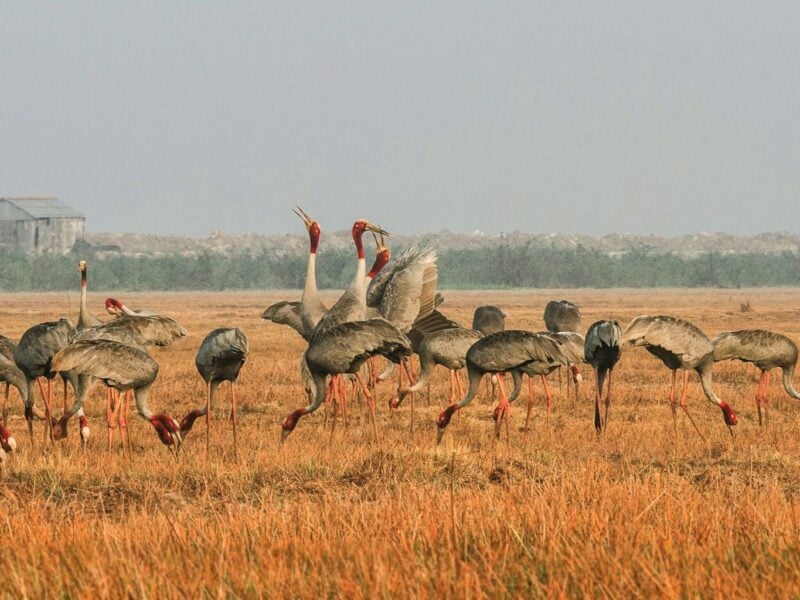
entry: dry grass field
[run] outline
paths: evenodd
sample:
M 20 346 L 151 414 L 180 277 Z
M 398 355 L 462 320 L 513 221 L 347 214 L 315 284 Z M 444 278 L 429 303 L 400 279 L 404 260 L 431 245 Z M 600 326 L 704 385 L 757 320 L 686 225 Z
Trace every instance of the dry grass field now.
M 393 416 L 386 408 L 390 387 L 379 388 L 377 443 L 353 402 L 350 427 L 338 426 L 332 438 L 325 426 L 324 410 L 303 419 L 282 448 L 279 443 L 280 422 L 289 411 L 305 403 L 297 370 L 303 342 L 293 331 L 260 320 L 261 309 L 278 299 L 299 297 L 298 293 L 129 294 L 126 302 L 178 318 L 191 337 L 154 355 L 161 367 L 150 404 L 178 418 L 203 402 L 203 386 L 194 366 L 194 352 L 205 334 L 215 326 L 241 326 L 250 339 L 251 355 L 240 380 L 239 460 L 232 460 L 227 383 L 214 413 L 211 456 L 206 457 L 203 421 L 197 422 L 178 461 L 163 447 L 149 423 L 132 416 L 133 456 L 106 452 L 103 390 L 97 387 L 86 405 L 94 435 L 86 452 L 81 451 L 75 422 L 68 439 L 52 448 L 42 444 L 42 424 L 36 423 L 36 448 L 31 448 L 17 395 L 8 424 L 20 443 L 17 453 L 3 466 L 0 499 L 2 597 L 455 597 L 755 597 L 800 595 L 800 406 L 783 394 L 778 377 L 773 377 L 769 426 L 759 428 L 753 399 L 757 370 L 737 362 L 715 368 L 717 390 L 740 414 L 732 441 L 718 409 L 706 401 L 693 374 L 688 406 L 708 441 L 702 441 L 682 414 L 675 434 L 668 402 L 669 372 L 643 349 L 626 349 L 615 373 L 615 395 L 606 436 L 599 442 L 594 435 L 592 376 L 586 365 L 581 400 L 568 399 L 553 378 L 554 416 L 548 429 L 538 393 L 532 431 L 520 432 L 527 391 L 511 412 L 510 438 L 494 441 L 490 401 L 483 396 L 455 417 L 440 446 L 435 445 L 435 418 L 447 400 L 447 371 L 437 371 L 429 404 L 424 395 L 406 403 Z M 601 316 L 627 321 L 639 314 L 672 314 L 690 319 L 708 334 L 745 327 L 767 327 L 800 339 L 798 290 L 581 290 L 534 292 L 446 292 L 445 313 L 468 325 L 476 304 L 497 303 L 509 313 L 508 328 L 539 329 L 546 301 L 564 296 L 582 305 L 585 327 Z M 77 311 L 77 293 L 0 296 L 3 334 L 17 339 L 29 325 Z M 90 294 L 92 312 L 101 313 L 103 295 Z M 751 312 L 739 309 L 748 300 Z

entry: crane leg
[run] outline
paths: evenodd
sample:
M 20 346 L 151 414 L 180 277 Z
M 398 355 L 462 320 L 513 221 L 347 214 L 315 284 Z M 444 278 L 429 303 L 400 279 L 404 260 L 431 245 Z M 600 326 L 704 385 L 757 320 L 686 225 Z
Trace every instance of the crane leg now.
M 413 374 L 413 365 L 410 365 L 410 359 L 403 358 L 401 361 L 402 367 L 408 377 L 410 386 L 413 386 L 416 382 L 416 378 Z
M 543 374 L 541 377 L 546 397 L 546 404 L 547 408 L 546 417 L 546 424 L 549 430 L 550 426 L 550 422 L 552 402 L 552 397 L 550 393 L 549 389 L 547 385 L 546 379 Z
M 127 454 L 130 458 L 130 445 L 128 437 L 128 427 L 127 416 L 130 406 L 130 395 L 133 393 L 129 390 L 119 397 L 115 410 L 116 421 L 119 429 L 119 433 L 123 455 Z
M 67 380 L 62 378 L 63 390 L 63 408 L 65 414 L 69 408 L 68 399 Z
M 123 409 L 121 425 L 121 432 L 124 432 L 125 442 L 127 446 L 129 457 L 132 453 L 132 446 L 130 438 L 130 431 L 128 427 L 128 417 L 130 414 L 131 403 L 133 395 L 133 390 L 127 390 L 125 398 L 125 404 Z
M 10 392 L 10 385 L 7 381 L 5 384 L 5 393 L 2 411 L 3 424 L 6 421 L 8 412 L 7 405 L 9 400 Z
M 603 431 L 605 431 L 607 427 L 608 419 L 608 413 L 611 402 L 611 386 L 613 369 L 608 370 L 608 380 L 606 393 L 605 400 L 605 404 L 603 424 Z
M 456 381 L 460 398 L 463 399 L 465 395 L 465 389 L 460 370 L 456 371 Z
M 53 441 L 52 435 L 50 431 L 52 418 L 48 390 L 45 390 L 44 384 L 42 383 L 41 378 L 37 378 L 37 382 L 42 396 L 45 409 L 45 422 L 44 439 L 45 443 L 49 437 L 51 441 Z M 48 378 L 48 388 L 50 388 L 52 382 Z
M 205 422 L 206 420 L 206 458 L 210 457 L 210 440 L 211 418 L 211 381 L 207 382 L 206 407 Z
M 697 432 L 701 438 L 705 442 L 705 438 L 702 433 L 697 426 L 689 412 L 686 405 L 686 397 L 688 390 L 688 378 L 689 374 L 688 370 L 684 370 L 683 377 L 683 384 L 681 393 L 680 404 L 681 407 L 687 416 Z
M 118 431 L 122 452 L 125 453 L 125 442 L 121 424 L 120 416 L 125 400 L 125 396 L 126 392 L 117 393 L 117 399 L 114 407 L 112 419 L 113 419 L 114 426 Z
M 450 370 L 449 373 L 450 395 L 448 404 L 453 404 L 455 401 L 455 372 L 452 370 Z
M 529 430 L 529 425 L 530 417 L 535 400 L 534 380 L 528 375 L 528 396 L 527 409 L 524 427 L 523 428 L 524 432 Z
M 764 425 L 768 427 L 768 415 L 769 399 L 769 395 L 771 380 L 771 375 L 770 371 L 766 371 L 766 379 L 764 388 L 763 392 L 762 401 L 764 409 Z
M 370 410 L 372 423 L 373 427 L 373 434 L 376 441 L 377 441 L 377 430 L 375 416 L 375 402 L 373 397 L 369 390 L 358 373 L 355 373 L 355 376 L 358 383 L 367 399 L 368 405 Z
M 598 438 L 603 431 L 603 422 L 601 421 L 600 414 L 599 406 L 601 389 L 600 388 L 599 374 L 599 370 L 595 370 L 595 382 L 596 386 L 595 403 L 595 428 Z
M 231 413 L 230 417 L 232 426 L 233 444 L 233 449 L 234 461 L 238 461 L 237 452 L 237 410 L 236 387 L 236 381 L 231 381 Z
M 674 432 L 677 437 L 677 422 L 676 411 L 675 390 L 676 384 L 677 370 L 672 370 L 672 379 L 670 391 L 669 400 L 673 418 Z
M 759 426 L 763 426 L 762 413 L 762 404 L 764 387 L 766 376 L 766 371 L 762 370 L 757 386 L 755 396 L 755 401 L 757 409 L 759 421 Z
M 107 428 L 107 451 L 110 455 L 112 449 L 113 439 L 113 431 L 115 427 L 114 420 L 115 401 L 114 400 L 114 392 L 112 388 L 107 388 L 106 410 Z
M 507 422 L 509 411 L 510 413 L 510 405 L 507 398 L 504 387 L 502 377 L 498 377 L 498 384 L 500 399 L 496 410 L 495 433 L 496 437 L 499 439 L 501 432 L 501 427 L 504 420 Z M 506 429 L 508 437 L 508 425 Z

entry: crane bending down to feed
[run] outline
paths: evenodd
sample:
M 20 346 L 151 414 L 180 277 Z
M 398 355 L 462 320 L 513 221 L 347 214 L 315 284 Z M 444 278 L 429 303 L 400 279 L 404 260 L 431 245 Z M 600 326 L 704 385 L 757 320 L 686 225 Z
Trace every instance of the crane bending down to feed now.
M 114 342 L 146 352 L 146 347 L 151 346 L 165 347 L 187 335 L 186 330 L 173 319 L 163 316 L 154 316 L 142 317 L 124 315 L 96 327 L 80 331 L 72 338 L 72 342 L 105 340 Z M 106 400 L 106 409 L 108 436 L 108 448 L 111 449 L 114 431 L 118 429 L 123 447 L 127 444 L 130 451 L 130 440 L 128 436 L 128 419 L 132 392 L 128 388 L 124 401 L 118 399 L 115 403 L 109 394 Z M 85 377 L 83 388 L 80 392 L 84 396 L 80 402 L 79 415 L 83 415 L 83 403 L 93 380 Z M 55 432 L 55 439 L 60 439 L 65 433 L 65 429 L 58 425 Z M 108 386 L 114 393 L 122 388 L 115 386 Z M 72 415 L 66 411 L 65 415 L 67 420 Z M 63 418 L 59 423 L 66 422 Z
M 549 301 L 544 310 L 543 318 L 547 331 L 552 333 L 569 332 L 573 332 L 577 333 L 581 331 L 582 319 L 581 313 L 579 307 L 574 303 L 564 299 Z M 569 395 L 570 382 L 569 377 L 567 377 L 567 392 Z M 561 368 L 558 369 L 559 383 L 559 387 L 561 384 Z
M 764 410 L 764 421 L 766 421 L 769 397 L 770 371 L 776 367 L 782 370 L 784 388 L 787 394 L 795 399 L 800 399 L 800 393 L 793 387 L 792 378 L 798 359 L 798 348 L 794 341 L 781 334 L 765 330 L 742 330 L 722 333 L 712 340 L 714 361 L 735 360 L 752 363 L 760 369 L 761 373 L 755 394 L 755 400 L 758 412 L 759 425 L 762 425 L 762 405 Z
M 457 371 L 465 367 L 467 352 L 472 345 L 483 337 L 505 329 L 505 314 L 496 306 L 481 306 L 476 309 L 473 318 L 473 328 L 469 329 L 459 326 L 454 322 L 452 327 L 423 335 L 416 349 L 420 359 L 420 376 L 418 381 L 409 388 L 400 389 L 398 395 L 389 401 L 389 407 L 397 409 L 407 395 L 424 389 L 437 364 L 449 369 L 450 381 L 450 395 L 449 404 L 454 403 L 457 385 L 460 397 L 464 395 L 464 390 Z
M 300 418 L 317 410 L 325 399 L 329 388 L 326 384 L 326 377 L 348 373 L 353 374 L 370 404 L 374 403 L 371 393 L 359 374 L 360 367 L 370 357 L 380 355 L 395 363 L 411 354 L 410 340 L 396 327 L 383 319 L 372 319 L 366 321 L 348 322 L 337 325 L 316 333 L 305 353 L 305 360 L 315 393 L 311 404 L 297 409 L 288 415 L 282 423 L 282 441 L 294 430 Z M 373 408 L 373 432 L 375 425 Z
M 236 384 L 241 369 L 247 358 L 249 350 L 247 337 L 239 328 L 219 328 L 212 331 L 205 337 L 198 350 L 195 360 L 196 366 L 207 387 L 206 404 L 204 408 L 191 411 L 180 422 L 181 435 L 185 437 L 191 429 L 195 420 L 201 416 L 206 416 L 206 453 L 210 451 L 210 432 L 211 408 L 218 386 L 224 381 L 231 381 L 231 409 L 230 418 L 232 424 L 234 459 L 237 455 L 237 442 L 236 427 L 237 423 Z
M 52 379 L 59 374 L 64 381 L 69 380 L 77 397 L 79 393 L 77 376 L 68 370 L 60 372 L 52 366 L 52 359 L 58 351 L 70 344 L 76 333 L 74 325 L 66 318 L 58 321 L 46 322 L 35 325 L 24 332 L 14 351 L 14 361 L 25 377 L 27 392 L 25 399 L 25 416 L 31 441 L 33 441 L 33 416 L 45 420 L 46 433 L 49 430 L 52 441 Z M 44 413 L 35 407 L 34 384 L 37 380 L 45 407 Z M 42 376 L 48 381 L 46 391 L 40 379 Z
M 679 403 L 700 436 L 703 437 L 686 407 L 686 399 L 689 369 L 693 369 L 698 373 L 704 394 L 709 401 L 719 406 L 723 414 L 724 420 L 733 437 L 732 427 L 738 423 L 735 411 L 714 393 L 712 370 L 714 358 L 714 349 L 708 338 L 694 325 L 684 320 L 669 316 L 645 316 L 633 318 L 624 333 L 623 342 L 642 347 L 658 358 L 672 371 L 672 380 L 669 400 L 673 415 L 673 422 L 677 432 L 675 393 L 677 369 L 683 370 L 683 385 Z
M 599 434 L 606 430 L 608 419 L 608 411 L 611 400 L 611 392 L 612 374 L 614 367 L 619 360 L 621 351 L 620 344 L 622 333 L 619 322 L 612 320 L 601 320 L 593 323 L 589 328 L 586 335 L 584 347 L 585 361 L 589 363 L 595 372 L 596 393 L 595 398 L 595 430 Z M 606 376 L 609 378 L 605 396 L 605 406 L 604 415 L 601 421 L 599 405 Z
M 556 362 L 566 365 L 567 359 L 558 343 L 548 336 L 526 331 L 514 330 L 507 330 L 487 336 L 477 341 L 467 352 L 466 359 L 469 381 L 467 393 L 461 401 L 446 408 L 437 418 L 437 443 L 440 442 L 446 428 L 449 424 L 453 414 L 470 403 L 477 393 L 481 378 L 488 373 L 501 375 L 510 371 L 516 385 L 521 377 L 520 370 L 535 362 Z M 510 408 L 501 377 L 497 377 L 500 394 L 500 401 L 494 412 L 497 434 L 499 434 L 500 425 Z
M 583 361 L 583 353 L 584 339 L 580 334 L 573 332 L 559 332 L 555 333 L 547 331 L 538 334 L 549 338 L 558 344 L 562 355 L 556 359 L 533 361 L 519 369 L 520 373 L 528 376 L 528 403 L 525 422 L 523 429 L 528 430 L 530 418 L 535 396 L 534 385 L 534 379 L 538 376 L 541 380 L 546 401 L 546 423 L 549 428 L 553 402 L 547 382 L 546 376 L 563 366 L 569 366 L 568 382 L 570 377 L 574 380 L 576 399 L 579 400 L 579 388 L 582 376 L 577 366 L 578 363 Z M 515 390 L 511 397 L 515 398 L 519 391 L 516 386 L 522 383 L 515 379 Z
M 73 372 L 80 376 L 89 376 L 101 380 L 107 385 L 120 391 L 132 390 L 136 403 L 139 415 L 151 423 L 163 444 L 174 449 L 177 454 L 181 439 L 179 424 L 171 417 L 165 414 L 153 414 L 149 407 L 150 392 L 159 370 L 158 364 L 145 350 L 110 340 L 97 339 L 78 341 L 60 350 L 53 358 L 53 370 Z M 64 429 L 70 417 L 81 408 L 85 394 L 76 394 L 75 403 L 62 417 L 57 425 Z

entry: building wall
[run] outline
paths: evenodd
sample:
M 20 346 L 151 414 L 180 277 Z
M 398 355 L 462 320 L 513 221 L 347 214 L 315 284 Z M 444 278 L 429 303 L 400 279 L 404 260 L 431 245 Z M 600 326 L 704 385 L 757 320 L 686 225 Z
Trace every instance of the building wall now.
M 84 238 L 85 218 L 46 218 L 33 220 L 0 221 L 0 244 L 6 248 L 13 249 L 28 253 L 46 253 L 50 252 L 62 254 L 69 252 L 77 240 Z

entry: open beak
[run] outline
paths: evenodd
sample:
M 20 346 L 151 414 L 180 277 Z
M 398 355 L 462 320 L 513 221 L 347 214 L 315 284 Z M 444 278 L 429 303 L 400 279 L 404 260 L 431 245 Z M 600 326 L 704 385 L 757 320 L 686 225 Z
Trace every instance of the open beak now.
M 367 222 L 366 226 L 366 230 L 373 232 L 375 234 L 379 234 L 385 237 L 389 237 L 390 234 L 386 231 L 379 227 Z
M 298 206 L 292 211 L 301 218 L 306 226 L 310 228 L 314 221 L 309 215 Z
M 376 253 L 382 252 L 387 249 L 385 245 L 384 234 L 380 232 L 380 239 L 373 230 L 372 234 L 375 241 L 376 247 Z M 379 230 L 382 231 L 384 230 Z

